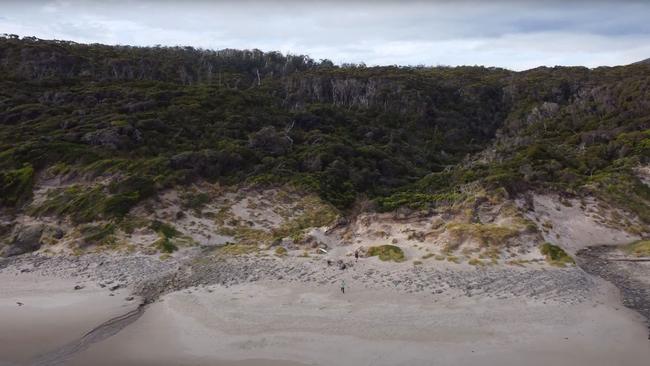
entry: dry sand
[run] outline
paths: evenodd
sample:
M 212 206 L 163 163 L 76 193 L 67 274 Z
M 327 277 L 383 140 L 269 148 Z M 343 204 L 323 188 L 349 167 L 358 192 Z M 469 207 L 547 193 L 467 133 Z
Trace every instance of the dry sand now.
M 560 246 L 569 253 L 573 255 L 580 250 L 590 246 L 603 245 L 619 245 L 628 244 L 642 238 L 637 234 L 632 234 L 626 231 L 624 227 L 617 227 L 608 225 L 607 221 L 622 223 L 622 219 L 606 218 L 600 215 L 611 214 L 618 211 L 612 208 L 605 210 L 599 210 L 594 200 L 590 199 L 585 200 L 585 208 L 583 209 L 579 200 L 567 200 L 568 204 L 562 204 L 557 196 L 547 195 L 534 195 L 534 202 L 535 211 L 527 213 L 529 217 L 541 224 L 542 234 L 545 240 Z M 619 217 L 625 217 L 621 213 Z
M 432 365 L 621 365 L 647 365 L 650 353 L 647 331 L 639 315 L 621 306 L 616 289 L 601 280 L 593 302 L 570 305 L 518 299 L 494 299 L 399 293 L 391 290 L 364 290 L 353 282 L 344 296 L 333 286 L 310 286 L 302 284 L 264 283 L 193 288 L 168 294 L 149 307 L 142 317 L 116 335 L 79 353 L 69 364 L 76 365 Z
M 127 312 L 137 307 L 137 301 L 124 301 L 128 293 L 109 295 L 109 291 L 90 284 L 79 290 L 75 290 L 76 280 L 41 276 L 29 273 L 0 272 L 0 365 L 27 365 L 38 356 L 56 349 L 80 337 L 99 324 L 109 319 Z

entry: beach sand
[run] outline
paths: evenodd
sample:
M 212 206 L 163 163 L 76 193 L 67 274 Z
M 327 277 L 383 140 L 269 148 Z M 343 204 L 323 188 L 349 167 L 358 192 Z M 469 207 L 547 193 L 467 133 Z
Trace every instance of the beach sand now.
M 639 315 L 621 306 L 617 290 L 610 284 L 600 281 L 598 294 L 593 301 L 577 304 L 566 304 L 514 298 L 502 299 L 427 294 L 406 294 L 388 290 L 365 290 L 352 284 L 344 296 L 336 286 L 312 286 L 276 282 L 193 288 L 168 294 L 149 307 L 141 318 L 114 336 L 91 346 L 70 360 L 71 365 L 284 365 L 588 365 L 646 365 L 650 357 L 650 343 L 645 325 Z
M 126 301 L 127 290 L 109 296 L 110 291 L 91 284 L 84 284 L 84 288 L 74 291 L 74 286 L 80 282 L 72 279 L 49 277 L 28 273 L 1 272 L 0 280 L 0 365 L 28 365 L 40 355 L 54 350 L 81 337 L 88 331 L 107 320 L 137 308 L 137 301 Z

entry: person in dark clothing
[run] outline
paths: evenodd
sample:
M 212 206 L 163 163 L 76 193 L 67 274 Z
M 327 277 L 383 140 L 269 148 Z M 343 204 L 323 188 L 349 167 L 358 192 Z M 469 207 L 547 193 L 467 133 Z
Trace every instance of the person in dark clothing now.
M 355 252 L 355 261 L 358 261 L 359 257 L 359 253 L 357 249 Z
M 343 280 L 341 280 L 341 291 L 344 295 L 345 291 L 345 281 Z

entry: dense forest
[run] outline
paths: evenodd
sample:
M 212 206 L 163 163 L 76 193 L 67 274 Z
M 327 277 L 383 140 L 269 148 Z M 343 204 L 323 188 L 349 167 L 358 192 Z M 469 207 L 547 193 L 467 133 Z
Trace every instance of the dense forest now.
M 362 65 L 335 65 L 329 61 L 272 52 L 229 50 L 213 51 L 182 47 L 138 47 L 91 45 L 8 36 L 0 37 L 0 207 L 19 210 L 30 198 L 38 174 L 74 175 L 81 179 L 116 176 L 98 190 L 66 190 L 59 199 L 75 203 L 75 215 L 79 221 L 123 215 L 134 205 L 166 188 L 203 179 L 231 184 L 271 185 L 288 183 L 316 193 L 344 211 L 363 201 L 378 210 L 393 210 L 400 207 L 425 208 L 460 199 L 473 187 L 502 191 L 511 198 L 535 190 L 550 190 L 569 195 L 594 195 L 631 211 L 650 224 L 650 189 L 634 174 L 637 167 L 650 163 L 650 65 L 646 63 L 591 69 L 579 67 L 542 67 L 522 72 L 482 67 L 366 67 Z

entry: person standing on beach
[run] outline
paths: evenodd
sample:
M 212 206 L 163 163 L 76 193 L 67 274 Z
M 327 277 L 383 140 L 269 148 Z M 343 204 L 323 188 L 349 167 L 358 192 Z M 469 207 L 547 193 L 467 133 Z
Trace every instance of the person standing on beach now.
M 345 291 L 345 281 L 343 280 L 341 280 L 341 291 L 344 295 Z
M 355 250 L 355 261 L 358 261 L 359 257 L 359 251 L 357 250 Z

